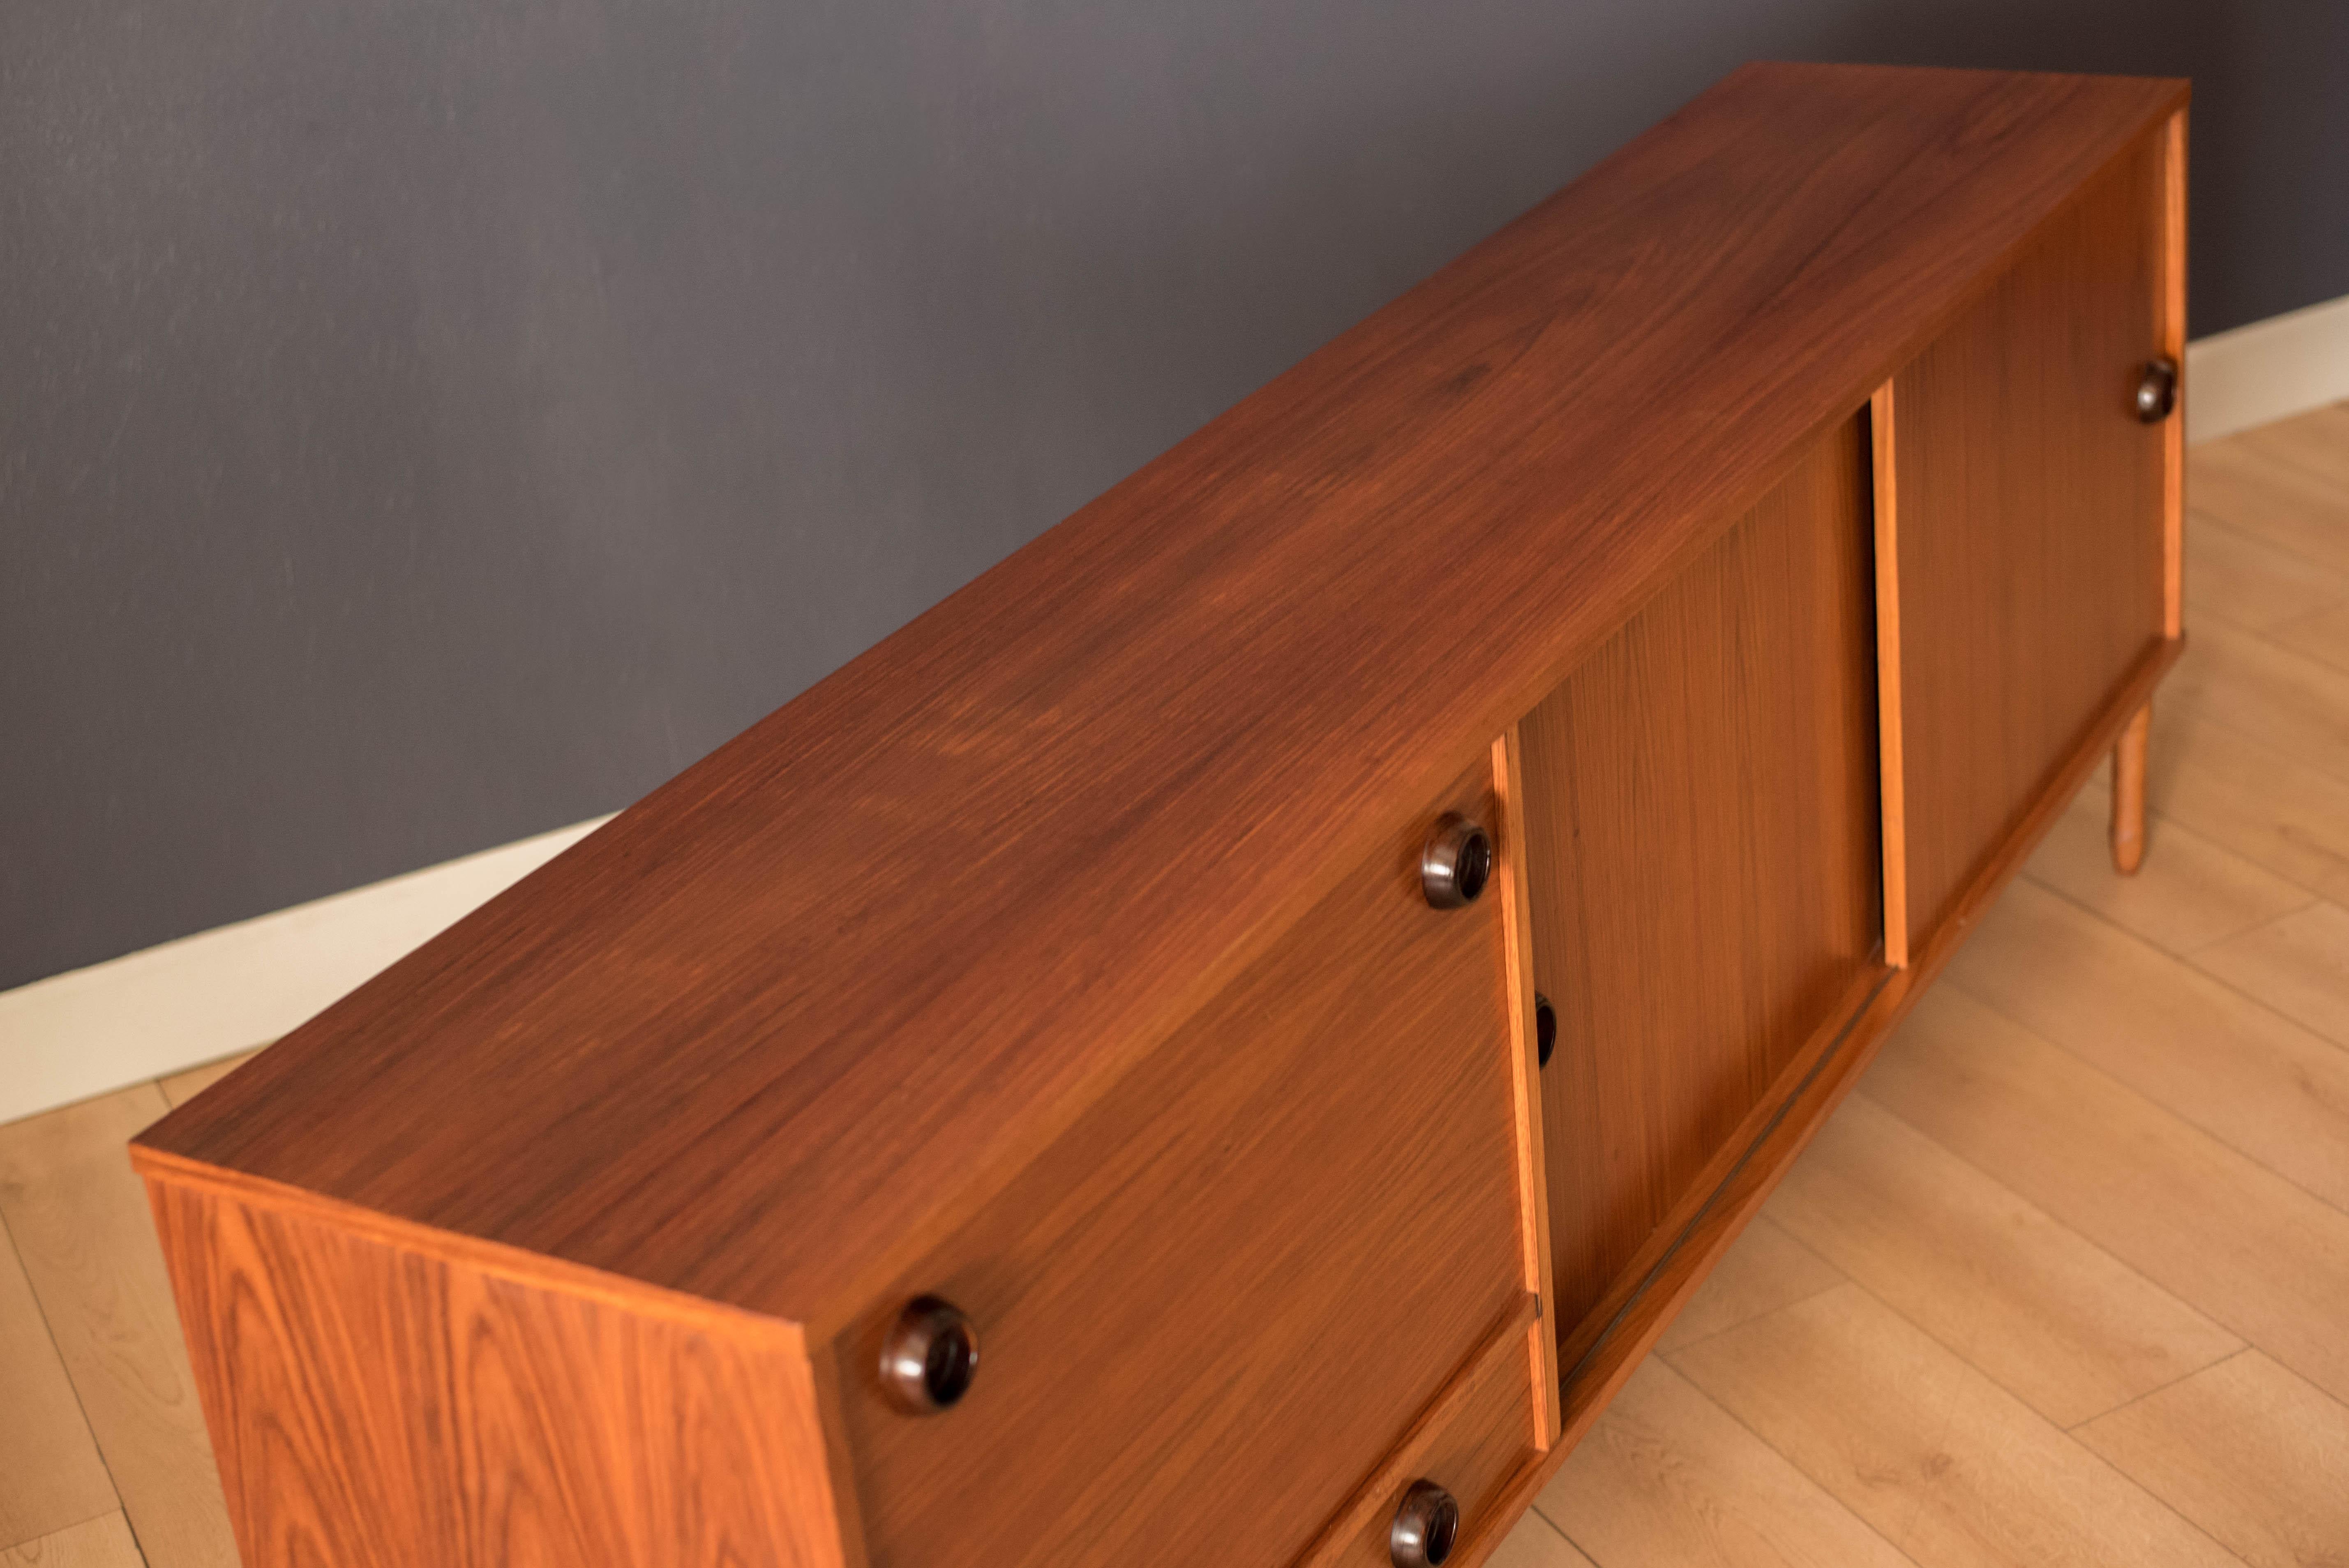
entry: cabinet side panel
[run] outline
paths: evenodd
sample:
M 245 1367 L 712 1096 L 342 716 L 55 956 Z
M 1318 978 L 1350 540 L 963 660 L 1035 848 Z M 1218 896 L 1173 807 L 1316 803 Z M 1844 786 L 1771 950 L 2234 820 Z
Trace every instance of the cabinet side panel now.
M 524 1283 L 347 1232 L 322 1216 L 261 1207 L 203 1187 L 150 1176 L 149 1186 L 245 1568 L 843 1568 L 809 1365 L 790 1325 L 692 1326 Z
M 1908 893 L 1911 943 L 1924 942 L 2038 797 L 2164 625 L 2164 467 L 2168 426 L 2140 423 L 2132 403 L 2140 368 L 2164 349 L 2162 233 L 2167 198 L 2160 137 L 2150 137 L 2054 219 L 1984 298 L 1896 377 Z
M 1863 427 L 1856 418 L 1801 457 L 1789 476 L 1526 717 L 1522 729 L 1536 979 L 1557 1009 L 1559 1035 L 1543 1088 L 1558 1332 L 1569 1335 L 1791 1057 L 1840 1002 L 1878 944 L 1880 922 L 1873 578 Z

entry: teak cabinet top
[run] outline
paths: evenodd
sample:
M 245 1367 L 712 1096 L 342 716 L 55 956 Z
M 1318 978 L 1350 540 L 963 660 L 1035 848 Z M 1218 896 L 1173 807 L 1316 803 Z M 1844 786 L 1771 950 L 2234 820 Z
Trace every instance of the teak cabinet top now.
M 2182 81 L 1786 65 L 1749 67 L 325 1013 L 140 1140 L 150 1171 L 196 1165 L 396 1229 L 420 1224 L 533 1269 L 579 1267 L 829 1329 L 1236 975 L 1402 817 L 1433 795 L 1982 288 L 2033 229 L 2188 97 Z

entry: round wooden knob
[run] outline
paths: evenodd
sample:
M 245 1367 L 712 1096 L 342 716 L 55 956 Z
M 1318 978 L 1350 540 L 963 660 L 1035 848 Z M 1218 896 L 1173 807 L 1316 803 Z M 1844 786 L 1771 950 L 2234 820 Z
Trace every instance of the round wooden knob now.
M 2175 407 L 2178 371 L 2177 364 L 2166 358 L 2155 358 L 2144 367 L 2136 393 L 2136 411 L 2141 421 L 2149 424 L 2158 423 L 2168 418 Z
M 1432 1480 L 1422 1479 L 1411 1483 L 1400 1503 L 1390 1533 L 1391 1557 L 1395 1568 L 1434 1568 L 1450 1558 L 1459 1533 L 1461 1516 L 1457 1502 L 1444 1488 Z
M 1420 861 L 1423 885 L 1428 903 L 1438 909 L 1458 908 L 1472 903 L 1484 892 L 1494 869 L 1494 855 L 1491 839 L 1480 826 L 1457 813 L 1448 813 L 1438 821 L 1426 841 Z
M 1554 1006 L 1547 997 L 1537 992 L 1535 1000 L 1535 1019 L 1538 1067 L 1546 1068 L 1554 1052 L 1557 1029 L 1557 1020 Z
M 933 1414 L 950 1408 L 967 1394 L 978 1365 L 978 1344 L 975 1329 L 960 1310 L 938 1297 L 924 1295 L 907 1304 L 885 1338 L 881 1357 L 880 1381 L 895 1403 L 910 1414 Z

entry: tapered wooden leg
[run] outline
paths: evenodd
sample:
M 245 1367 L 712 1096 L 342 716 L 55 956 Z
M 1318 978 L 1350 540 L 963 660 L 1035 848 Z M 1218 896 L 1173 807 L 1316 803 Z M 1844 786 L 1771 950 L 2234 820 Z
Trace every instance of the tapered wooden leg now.
M 2150 719 L 2149 701 L 2130 718 L 2116 742 L 2114 755 L 2111 845 L 2115 867 L 2123 875 L 2135 874 L 2141 865 L 2145 846 L 2147 755 Z

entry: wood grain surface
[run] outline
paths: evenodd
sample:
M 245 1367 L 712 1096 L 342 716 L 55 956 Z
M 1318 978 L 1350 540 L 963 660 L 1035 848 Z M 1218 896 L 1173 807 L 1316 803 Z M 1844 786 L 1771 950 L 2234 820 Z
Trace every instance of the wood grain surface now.
M 2240 1568 L 2231 1555 L 1984 1376 L 1856 1286 L 1845 1285 L 1682 1351 L 1673 1358 L 1674 1368 L 1913 1561 L 1979 1568 L 2038 1568 L 2052 1562 L 2085 1565 L 2119 1560 L 2150 1568 Z
M 1877 713 L 1865 433 L 1853 418 L 1806 452 L 1789 475 L 1523 722 L 1536 982 L 1558 1010 L 1558 1042 L 1543 1086 L 1558 1332 L 1565 1335 L 1601 1296 L 1852 985 L 1881 940 Z
M 1531 1473 L 1540 1456 L 1536 1445 L 1542 1423 L 1525 1388 L 1525 1325 L 1533 1302 L 1528 1298 L 1503 1324 L 1338 1519 L 1320 1542 L 1299 1561 L 1299 1568 L 1392 1568 L 1391 1530 L 1404 1492 L 1415 1480 L 1431 1480 L 1451 1492 L 1462 1513 L 1453 1561 L 1470 1563 L 1508 1534 L 1516 1511 L 1505 1506 L 1512 1483 Z
M 2115 876 L 2109 852 L 2109 799 L 2092 787 L 2057 820 L 2030 865 L 2031 875 L 2082 909 L 2172 954 L 2201 953 L 2203 965 L 2218 972 L 2209 948 L 2316 903 L 2318 896 L 2174 820 L 2158 822 L 2158 847 L 2134 878 Z
M 2241 1349 L 2242 1342 L 1874 1103 L 1857 1096 L 1826 1123 L 1772 1200 L 1767 1212 L 1835 1268 L 1943 1345 L 1961 1347 L 1970 1363 L 2051 1421 L 2066 1429 L 2188 1376 Z
M 2271 633 L 2337 607 L 2349 593 L 2349 574 L 2233 527 L 2198 509 L 2184 541 L 2185 608 L 2197 617 L 2209 612 L 2261 633 Z
M 160 1092 L 148 1083 L 0 1129 L 0 1209 L 88 1422 L 150 1568 L 236 1568 L 235 1544 L 212 1504 L 219 1487 L 197 1385 L 181 1340 L 171 1284 L 149 1242 L 150 1223 L 141 1186 L 120 1154 L 126 1140 L 166 1109 Z M 0 1426 L 35 1417 L 34 1408 L 0 1412 Z
M 5 1230 L 0 1224 L 0 1542 L 15 1543 L 44 1536 L 116 1508 L 116 1492 L 79 1407 L 67 1369 Z
M 2330 1568 L 2349 1555 L 2349 1409 L 2256 1350 L 2250 1350 L 2083 1426 L 2075 1435 L 2254 1568 Z
M 1656 1343 L 1661 1356 L 1843 1283 L 1845 1275 L 1772 1218 L 1775 1198 L 1745 1228 Z
M 2333 778 L 2349 777 L 2349 726 L 2341 721 L 2344 697 L 2349 697 L 2349 671 L 2292 645 L 2297 638 L 2265 639 L 2216 620 L 2197 631 L 2197 647 L 2204 655 L 2182 672 L 2170 695 L 2289 758 Z
M 1826 1491 L 1661 1360 L 1651 1359 L 1632 1376 L 1570 1465 L 1545 1488 L 1539 1505 L 1552 1517 L 1573 1521 L 1580 1542 L 1607 1568 L 1915 1568 L 1912 1561 L 1891 1547 Z
M 163 1121 L 151 1146 L 433 1226 L 809 1324 L 835 1327 L 1247 966 L 1356 863 L 1753 505 L 1959 311 L 2048 217 L 2185 100 L 2180 82 L 1761 65 L 1738 72 L 1678 115 Z
M 1890 967 L 1904 968 L 1909 962 L 1907 879 L 1900 663 L 1897 409 L 1895 386 L 1889 378 L 1872 393 L 1867 419 L 1871 460 L 1868 492 L 1872 511 L 1876 676 L 1878 693 L 1880 878 L 1884 960 Z
M 1538 1515 L 1526 1513 L 1510 1533 L 1496 1544 L 1485 1562 L 1488 1568 L 1596 1568 L 1560 1532 Z M 1474 1564 L 1463 1561 L 1461 1568 L 1476 1568 Z
M 2161 194 L 2158 317 L 2159 353 L 2179 370 L 2178 410 L 2161 428 L 2162 635 L 2174 639 L 2183 635 L 2183 585 L 2184 535 L 2187 521 L 2185 442 L 2186 434 L 2184 370 L 2187 359 L 2187 218 L 2189 111 L 2182 106 L 2168 117 L 2161 139 L 2160 168 Z
M 175 1107 L 183 1104 L 220 1080 L 252 1058 L 255 1052 L 243 1052 L 191 1068 L 157 1080 L 157 1086 L 170 1106 Z
M 244 1568 L 843 1568 L 810 1367 L 797 1329 L 744 1322 L 720 1333 L 536 1287 L 388 1245 L 310 1214 L 254 1206 L 228 1192 L 178 1181 L 151 1185 L 157 1229 L 177 1288 Z
M 2209 974 L 2168 964 L 2156 948 L 2113 928 L 2046 889 L 2024 885 L 2007 895 L 1997 927 L 1984 930 L 1952 964 L 1952 976 L 2007 1016 L 2239 1149 L 2253 1150 L 2314 1195 L 2349 1212 L 2349 1053 Z
M 2199 966 L 2341 1047 L 2349 1050 L 2349 910 L 2331 902 L 2313 902 L 2285 917 L 2246 928 L 2202 951 L 2197 959 Z
M 1533 1322 L 1526 1326 L 1538 1447 L 1547 1449 L 1557 1438 L 1560 1421 L 1558 1370 L 1555 1361 L 1557 1314 L 1548 1214 L 1549 1169 L 1543 1105 L 1543 1064 L 1537 1013 L 1543 998 L 1535 982 L 1527 830 L 1527 809 L 1521 729 L 1514 724 L 1493 744 L 1492 761 L 1500 874 L 1498 879 L 1510 1026 L 1509 1057 L 1513 1082 L 1516 1150 L 1525 1287 L 1537 1305 Z
M 2134 875 L 2141 869 L 2145 850 L 2146 826 L 2146 774 L 2151 716 L 2149 704 L 2132 717 L 2116 746 L 2111 768 L 2110 847 L 2113 868 L 2122 875 Z
M 2228 721 L 2230 704 L 2186 704 L 2172 698 L 2155 717 L 2148 789 L 2157 812 L 2264 870 L 2340 903 L 2349 903 L 2349 779 L 2336 778 Z M 2164 760 L 2178 750 L 2190 750 L 2193 765 L 2164 769 Z M 2185 683 L 2171 682 L 2164 696 L 2170 699 Z
M 1909 969 L 1864 971 L 1692 1181 L 1687 1192 L 1592 1308 L 1569 1328 L 1560 1348 L 1564 1404 L 1559 1440 L 1501 1505 L 1511 1511 L 1530 1506 L 1540 1487 L 1560 1468 L 1864 1071 L 1891 1033 L 1921 998 L 2094 769 L 2100 755 L 2175 661 L 2181 645 L 2167 640 L 2147 650 L 2103 710 L 2094 717 L 2043 789 L 1982 862 L 1951 913 L 1914 954 Z M 2336 1360 L 2310 1346 L 2302 1319 L 2314 1297 L 2290 1294 L 2324 1277 L 2334 1261 L 2328 1256 L 2263 1302 L 2262 1322 L 2290 1337 L 2291 1355 L 2332 1368 Z M 2259 1197 L 2297 1212 L 2304 1202 L 2337 1219 L 2338 1213 L 2282 1182 Z M 2178 1291 L 2222 1326 L 2258 1338 L 2201 1299 Z M 2083 1184 L 2095 1184 L 2092 1160 L 2076 1170 Z M 2138 1264 L 2158 1284 L 2168 1281 Z
M 1282 943 L 1096 1105 L 946 1244 L 910 1268 L 843 1337 L 843 1412 L 874 1564 L 973 1568 L 1149 1563 L 1209 1517 L 1248 1522 L 1222 1561 L 1285 1568 L 1506 1314 L 1526 1307 L 1516 1140 L 1516 1088 L 1498 890 L 1463 910 L 1433 910 L 1419 887 L 1415 861 L 1429 826 L 1447 810 L 1491 824 L 1495 806 L 1489 760 L 1483 758 L 1343 881 Z M 898 1413 L 870 1377 L 883 1333 L 908 1297 L 941 1295 L 970 1315 L 981 1337 L 981 1371 L 963 1403 L 926 1418 Z M 1516 1405 L 1526 1444 L 1533 1441 L 1526 1341 L 1512 1315 Z
M 2340 481 L 2326 472 L 2326 461 L 2338 462 L 2326 449 L 2340 445 L 2344 428 L 2349 428 L 2349 411 L 2335 407 L 2304 415 L 2289 438 L 2264 430 L 2196 448 L 2191 462 L 2191 503 L 2196 514 L 2215 517 L 2226 527 L 2282 552 L 2295 566 L 2349 573 L 2349 535 L 2340 527 Z
M 2349 1216 L 1951 985 L 1926 998 L 1896 1052 L 1888 1053 L 1868 1082 L 1869 1096 L 1959 1156 L 1998 1174 L 2012 1190 L 2337 1399 L 2349 1400 L 2349 1345 L 2339 1332 L 2340 1303 L 2349 1299 Z
M 2055 218 L 1982 299 L 1896 378 L 1909 934 L 1912 946 L 1927 939 L 2075 747 L 2082 729 L 2164 631 L 2166 429 L 2137 419 L 2131 399 L 2139 370 L 2164 348 L 2165 139 L 2147 136 Z
M 122 1511 L 112 1511 L 0 1552 L 0 1568 L 147 1568 L 139 1545 Z

